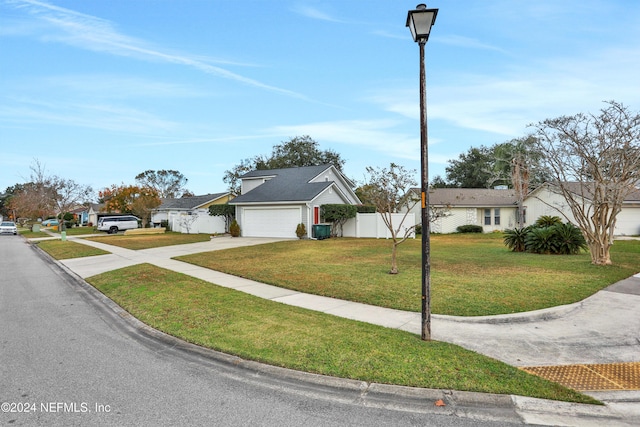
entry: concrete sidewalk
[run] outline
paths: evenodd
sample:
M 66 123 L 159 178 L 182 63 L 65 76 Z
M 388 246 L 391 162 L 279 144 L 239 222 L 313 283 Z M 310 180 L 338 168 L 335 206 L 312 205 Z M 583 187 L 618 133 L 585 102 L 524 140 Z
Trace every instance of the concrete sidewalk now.
M 519 367 L 579 364 L 602 364 L 640 361 L 640 274 L 615 284 L 578 303 L 548 309 L 510 315 L 476 317 L 432 316 L 432 336 L 435 340 L 449 342 Z M 208 242 L 171 246 L 135 251 L 79 238 L 70 237 L 74 241 L 110 252 L 108 255 L 62 260 L 62 264 L 82 278 L 135 264 L 148 263 L 185 274 L 222 286 L 274 301 L 355 320 L 420 334 L 421 324 L 420 313 L 408 312 L 302 293 L 241 278 L 171 259 L 177 256 L 273 242 L 283 239 L 217 237 Z M 640 417 L 640 391 L 585 392 L 603 401 L 618 411 Z

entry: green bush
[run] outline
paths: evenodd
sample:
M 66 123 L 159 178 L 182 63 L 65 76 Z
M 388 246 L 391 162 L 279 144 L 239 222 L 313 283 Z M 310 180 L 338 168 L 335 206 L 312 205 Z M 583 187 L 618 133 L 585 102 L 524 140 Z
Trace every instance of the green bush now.
M 299 239 L 301 239 L 306 236 L 307 233 L 305 224 L 304 223 L 300 223 L 299 225 L 298 223 L 296 230 L 296 234 Z
M 555 238 L 554 230 L 550 227 L 538 228 L 533 226 L 525 238 L 525 247 L 527 252 L 542 254 L 552 254 L 557 253 L 557 242 Z
M 526 235 L 530 232 L 530 227 L 523 227 L 525 228 L 506 229 L 504 232 L 505 236 L 503 240 L 505 245 L 510 249 L 515 252 L 525 252 L 525 243 Z
M 461 225 L 463 226 L 458 226 L 456 229 L 458 233 L 481 233 L 483 232 L 483 228 L 482 226 L 474 225 Z
M 504 244 L 510 249 L 515 252 L 525 252 L 541 254 L 579 254 L 582 250 L 586 250 L 588 247 L 580 229 L 570 223 L 563 224 L 555 222 L 553 225 L 545 227 L 531 226 L 520 229 L 509 229 L 505 230 Z
M 229 232 L 232 237 L 239 237 L 241 233 L 241 230 L 239 225 L 235 219 L 231 222 L 231 223 L 229 227 Z
M 584 236 L 579 228 L 570 223 L 563 224 L 557 224 L 551 227 L 554 231 L 557 242 L 557 253 L 570 255 L 574 254 L 578 254 L 582 251 L 588 249 Z
M 562 220 L 561 218 L 557 216 L 543 215 L 538 218 L 534 224 L 535 227 L 543 228 L 546 227 L 550 227 L 558 224 L 562 224 Z
M 376 207 L 371 205 L 356 205 L 357 213 L 376 213 Z

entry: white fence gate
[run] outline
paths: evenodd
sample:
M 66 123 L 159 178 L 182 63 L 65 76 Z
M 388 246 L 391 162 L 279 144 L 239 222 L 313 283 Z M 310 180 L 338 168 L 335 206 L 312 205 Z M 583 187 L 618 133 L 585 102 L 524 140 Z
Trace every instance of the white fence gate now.
M 391 238 L 391 234 L 384 222 L 381 213 L 358 213 L 355 218 L 350 219 L 343 225 L 343 237 L 372 238 Z M 405 217 L 404 213 L 391 214 L 392 225 L 395 230 L 400 226 L 399 237 L 403 237 L 406 231 L 415 226 L 415 215 L 410 214 Z M 412 228 L 410 237 L 415 239 L 415 233 Z

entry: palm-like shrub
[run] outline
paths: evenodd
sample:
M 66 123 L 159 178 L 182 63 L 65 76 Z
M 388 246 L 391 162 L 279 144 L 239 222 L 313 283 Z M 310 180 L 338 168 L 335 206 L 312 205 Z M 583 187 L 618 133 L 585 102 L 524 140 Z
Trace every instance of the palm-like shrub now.
M 563 224 L 562 222 L 558 223 L 553 220 L 549 220 L 553 225 L 545 227 L 531 226 L 520 229 L 511 229 L 505 230 L 504 244 L 510 249 L 515 252 L 525 252 L 541 254 L 567 254 L 565 255 L 577 254 L 588 248 L 585 240 L 580 229 L 570 223 Z M 544 224 L 547 220 L 535 222 Z
M 587 250 L 588 248 L 586 241 L 580 229 L 570 223 L 564 224 L 557 224 L 553 226 L 557 249 L 557 253 L 562 254 L 578 254 L 583 250 Z
M 503 241 L 506 246 L 514 252 L 525 252 L 525 239 L 527 235 L 530 230 L 530 227 L 522 227 L 524 228 L 507 229 L 504 231 L 505 235 Z
M 557 244 L 553 228 L 551 227 L 537 228 L 535 227 L 530 230 L 525 239 L 525 247 L 527 252 L 542 254 L 550 254 L 557 253 Z
M 557 216 L 543 215 L 538 218 L 534 224 L 535 227 L 543 228 L 548 227 L 550 227 L 558 224 L 562 224 L 562 219 Z

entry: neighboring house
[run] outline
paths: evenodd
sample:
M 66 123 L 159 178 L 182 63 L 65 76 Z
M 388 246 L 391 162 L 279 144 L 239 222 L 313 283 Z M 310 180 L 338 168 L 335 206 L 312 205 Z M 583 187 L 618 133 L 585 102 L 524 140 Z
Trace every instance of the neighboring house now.
M 225 219 L 217 216 L 211 216 L 208 209 L 210 205 L 219 204 L 224 204 L 232 200 L 234 196 L 229 192 L 223 192 L 198 196 L 169 199 L 162 199 L 161 205 L 152 211 L 151 221 L 154 227 L 160 227 L 163 221 L 167 222 L 169 229 L 179 232 L 195 234 L 202 233 L 225 233 Z
M 559 216 L 565 221 L 569 221 L 576 224 L 573 216 L 568 204 L 563 196 L 549 184 L 544 184 L 531 192 L 526 197 L 524 203 L 525 210 L 529 224 L 533 222 L 539 217 L 543 215 Z M 616 217 L 616 225 L 614 231 L 614 235 L 618 236 L 623 235 L 640 235 L 640 190 L 637 189 L 624 199 L 621 210 Z M 577 195 L 584 194 L 586 201 L 585 206 L 589 206 L 589 198 L 588 200 L 589 188 L 583 194 L 580 190 L 581 184 L 577 182 L 568 183 L 572 193 Z
M 332 165 L 315 166 L 253 171 L 241 176 L 242 194 L 229 203 L 236 206 L 236 219 L 240 226 L 242 235 L 249 237 L 271 237 L 296 238 L 296 226 L 303 222 L 307 231 L 307 237 L 312 237 L 312 225 L 321 223 L 320 208 L 322 204 L 361 204 L 353 190 L 354 184 Z
M 90 224 L 93 226 L 97 226 L 98 222 L 98 216 L 101 211 L 104 207 L 104 204 L 102 204 L 90 203 L 88 209 L 87 215 L 88 223 L 86 224 Z
M 70 213 L 74 215 L 74 220 L 78 225 L 83 226 L 87 224 L 88 223 L 89 213 L 89 208 L 85 206 L 80 206 L 70 211 Z
M 451 233 L 456 232 L 457 227 L 463 225 L 479 225 L 483 227 L 484 232 L 489 232 L 517 227 L 517 198 L 514 190 L 509 190 L 457 188 L 437 188 L 429 190 L 429 205 L 436 209 L 443 210 L 445 214 L 431 223 L 431 233 Z M 410 210 L 416 214 L 416 224 L 421 224 L 421 206 L 419 202 Z M 421 189 L 413 189 L 419 195 Z
M 479 225 L 483 227 L 484 232 L 500 231 L 517 227 L 517 197 L 514 190 L 454 188 L 437 188 L 429 190 L 429 202 L 432 207 L 446 211 L 446 215 L 437 219 L 431 223 L 431 231 L 435 233 L 451 233 L 456 232 L 457 227 L 463 225 Z M 541 215 L 560 216 L 565 221 L 576 223 L 565 199 L 548 184 L 544 184 L 528 194 L 523 201 L 523 217 L 525 226 L 532 225 Z M 627 196 L 624 202 L 621 211 L 617 216 L 617 220 L 614 235 L 640 235 L 640 189 Z M 416 225 L 421 223 L 420 203 L 410 210 L 416 214 Z M 412 189 L 419 195 L 420 189 Z M 575 183 L 577 192 L 579 183 Z

